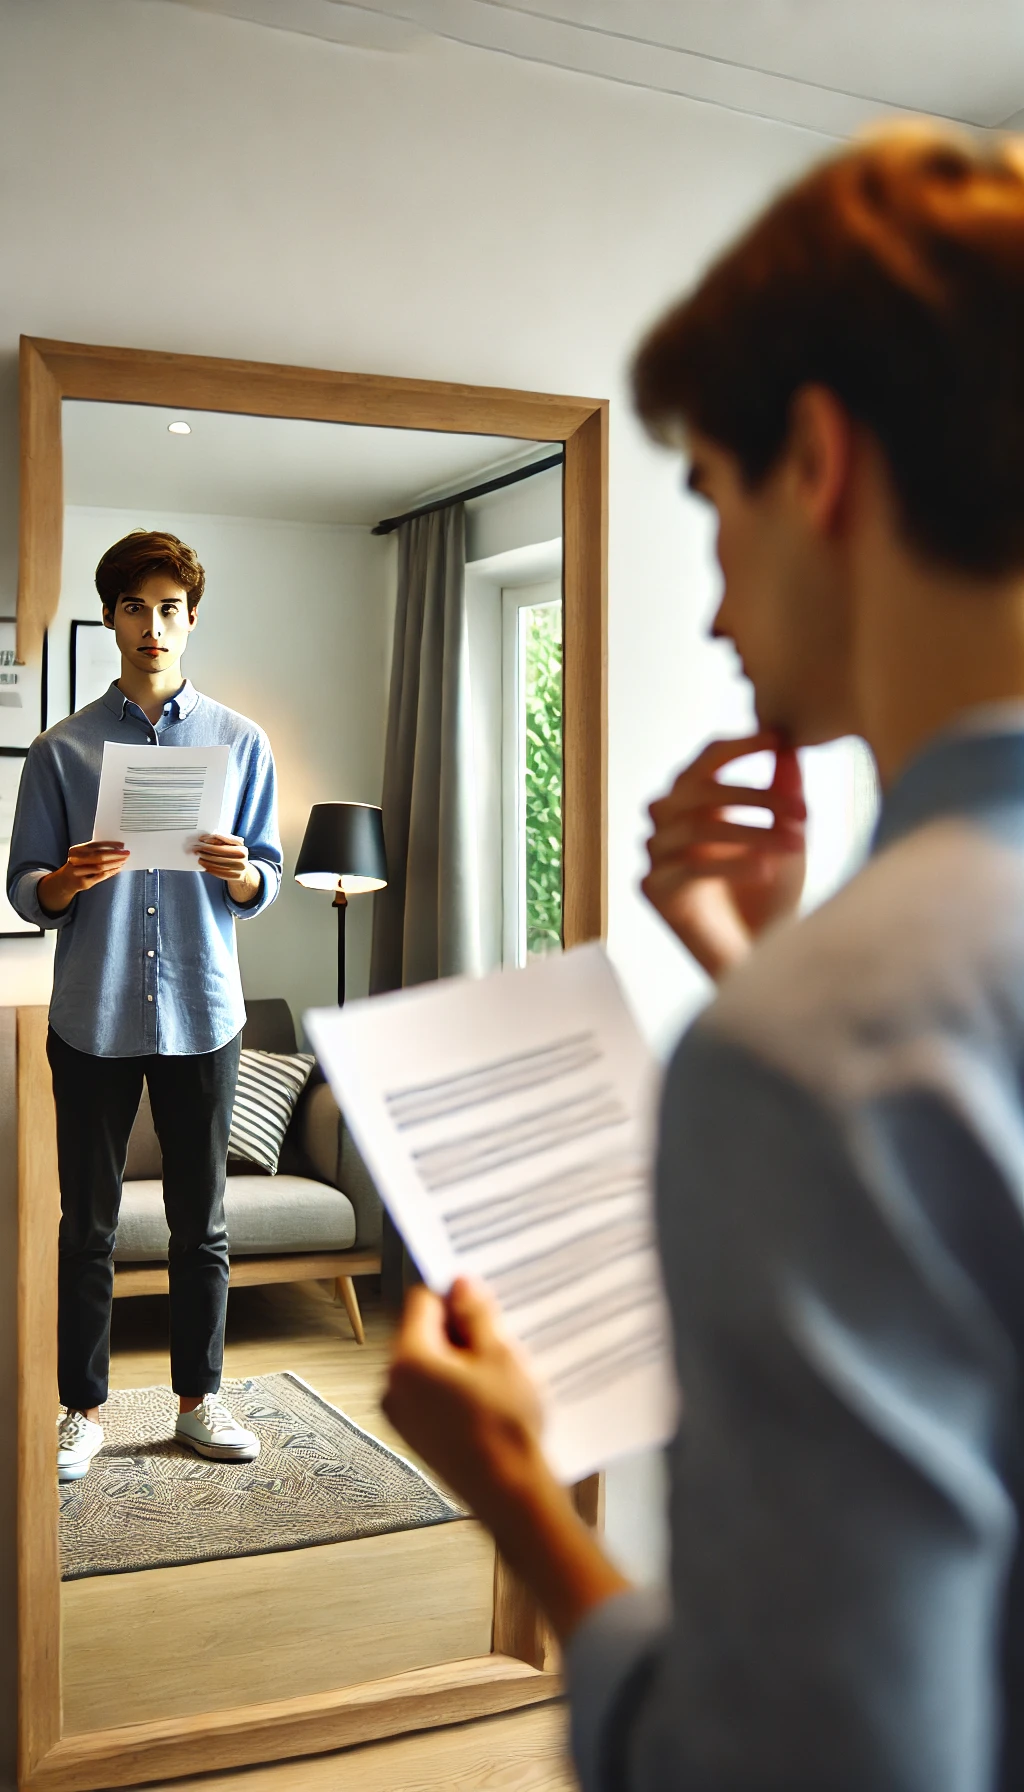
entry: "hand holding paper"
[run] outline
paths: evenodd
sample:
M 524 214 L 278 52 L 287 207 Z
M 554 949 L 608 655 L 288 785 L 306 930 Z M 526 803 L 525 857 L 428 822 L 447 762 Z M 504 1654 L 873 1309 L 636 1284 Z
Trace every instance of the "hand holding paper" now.
M 96 840 L 71 846 L 65 864 L 40 880 L 37 893 L 41 904 L 48 913 L 55 916 L 63 913 L 76 896 L 115 876 L 125 868 L 129 858 L 128 849 L 118 842 Z
M 254 899 L 261 886 L 261 875 L 255 867 L 250 866 L 246 843 L 241 837 L 227 834 L 203 835 L 193 849 L 201 870 L 225 883 L 232 897 L 240 903 Z
M 485 1477 L 494 1474 L 504 1454 L 539 1452 L 544 1420 L 542 1401 L 527 1358 L 502 1323 L 499 1308 L 484 1285 L 459 1278 L 444 1302 L 423 1288 L 410 1289 L 384 1405 L 388 1417 L 421 1455 L 479 1511 L 483 1504 L 475 1483 L 474 1467 Z M 472 1452 L 465 1451 L 466 1430 L 473 1434 Z
M 492 1533 L 506 1562 L 532 1591 L 560 1641 L 567 1641 L 589 1612 L 630 1584 L 603 1552 L 566 1490 L 555 1480 L 541 1448 L 542 1412 L 530 1371 L 503 1328 L 495 1303 L 482 1285 L 459 1278 L 444 1301 L 424 1287 L 410 1289 L 395 1344 L 384 1408 L 397 1430 L 451 1486 Z

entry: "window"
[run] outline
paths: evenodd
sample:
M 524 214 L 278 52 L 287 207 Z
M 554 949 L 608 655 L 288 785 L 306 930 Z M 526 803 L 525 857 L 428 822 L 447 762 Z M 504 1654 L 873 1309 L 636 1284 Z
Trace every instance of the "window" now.
M 503 770 L 502 830 L 504 962 L 520 967 L 543 952 L 560 949 L 562 938 L 562 604 L 560 580 L 502 591 Z

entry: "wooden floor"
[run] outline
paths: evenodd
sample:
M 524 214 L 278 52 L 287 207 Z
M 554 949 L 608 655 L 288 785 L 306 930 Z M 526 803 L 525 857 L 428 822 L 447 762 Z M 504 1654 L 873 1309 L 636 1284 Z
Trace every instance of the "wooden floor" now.
M 427 1731 L 330 1754 L 192 1778 L 161 1782 L 149 1792 L 484 1792 L 575 1792 L 577 1784 L 567 1757 L 566 1718 L 564 1707 L 557 1703 L 437 1730 Z
M 491 1540 L 474 1521 L 466 1521 L 303 1550 L 78 1580 L 62 1587 L 62 1648 L 65 1733 L 288 1697 L 488 1654 L 492 1643 L 494 1555 Z M 366 1344 L 355 1344 L 344 1307 L 320 1284 L 301 1283 L 237 1289 L 230 1300 L 225 1379 L 290 1369 L 381 1440 L 406 1453 L 378 1406 L 393 1324 L 365 1283 Z M 144 1296 L 114 1303 L 111 1384 L 115 1389 L 168 1383 L 166 1296 Z

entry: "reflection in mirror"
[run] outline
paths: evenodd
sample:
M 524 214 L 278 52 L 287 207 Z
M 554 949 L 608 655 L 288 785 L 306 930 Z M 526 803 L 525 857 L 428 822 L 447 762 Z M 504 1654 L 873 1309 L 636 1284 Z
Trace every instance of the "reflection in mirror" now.
M 130 1042 L 103 1163 L 83 1178 L 117 1183 L 120 1126 L 128 1147 L 115 1244 L 108 1400 L 96 1404 L 103 1445 L 61 1489 L 64 1733 L 293 1697 L 489 1652 L 493 1617 L 493 1545 L 397 1445 L 377 1403 L 392 1319 L 380 1293 L 381 1204 L 301 1035 L 302 1011 L 337 999 L 339 918 L 349 999 L 457 972 L 477 973 L 560 945 L 562 878 L 562 478 L 557 444 L 64 401 L 65 525 L 61 606 L 50 636 L 49 722 L 72 744 L 92 713 L 123 725 L 121 641 L 103 622 L 94 573 L 103 553 L 134 530 L 169 532 L 192 550 L 206 578 L 184 654 L 185 700 L 155 722 L 135 713 L 139 744 L 211 746 L 198 724 L 213 717 L 215 738 L 257 742 L 228 793 L 218 832 L 241 835 L 255 811 L 262 735 L 275 762 L 283 872 L 278 899 L 265 907 L 266 875 L 249 903 L 236 862 L 202 871 L 131 869 L 153 939 L 125 928 L 102 949 L 115 957 L 141 952 L 161 1008 L 156 1057 L 174 1058 L 174 1009 L 194 1018 L 207 997 L 174 883 L 195 877 L 212 904 L 233 893 L 239 973 L 247 1014 L 234 1101 L 180 1079 L 183 1059 L 219 1055 L 183 1029 L 171 1080 Z M 387 879 L 332 860 L 346 907 L 321 875 L 305 888 L 293 873 L 314 804 L 382 807 Z M 216 1277 L 218 1197 L 195 1219 L 197 1139 L 205 1141 L 207 1181 L 228 1152 L 224 1199 L 231 1281 L 220 1388 L 217 1327 L 197 1290 Z M 73 1309 L 72 1262 L 104 1265 L 103 1215 L 93 1210 L 76 1258 L 66 1234 L 60 1300 Z M 204 1386 L 168 1386 L 168 1325 L 179 1361 L 188 1332 Z M 82 1065 L 52 1049 L 65 1103 L 83 1103 Z M 275 834 L 265 810 L 249 847 L 256 866 Z M 183 1428 L 178 1395 L 217 1395 Z M 102 1313 L 89 1369 L 104 1379 Z M 91 892 L 82 889 L 65 935 L 79 926 Z M 114 1101 L 102 1076 L 85 1105 Z

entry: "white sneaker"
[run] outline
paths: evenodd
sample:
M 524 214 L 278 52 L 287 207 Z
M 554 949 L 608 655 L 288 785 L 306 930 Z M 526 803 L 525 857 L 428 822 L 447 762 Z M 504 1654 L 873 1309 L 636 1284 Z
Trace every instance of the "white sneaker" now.
M 228 1461 L 252 1461 L 260 1454 L 260 1443 L 255 1434 L 241 1426 L 216 1394 L 206 1394 L 198 1407 L 187 1413 L 179 1413 L 175 1429 L 175 1437 L 205 1457 Z
M 82 1412 L 67 1408 L 58 1422 L 57 1473 L 59 1482 L 69 1482 L 85 1476 L 93 1459 L 104 1443 L 104 1432 L 102 1426 L 90 1420 Z

